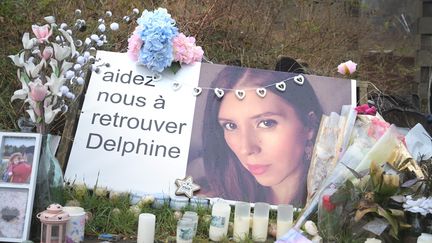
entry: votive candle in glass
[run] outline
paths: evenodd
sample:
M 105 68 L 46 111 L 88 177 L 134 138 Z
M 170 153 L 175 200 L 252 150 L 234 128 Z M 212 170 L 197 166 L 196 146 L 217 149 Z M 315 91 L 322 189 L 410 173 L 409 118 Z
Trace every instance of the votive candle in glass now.
M 192 211 L 187 211 L 183 214 L 183 218 L 190 218 L 192 221 L 194 227 L 193 236 L 195 236 L 197 231 L 198 221 L 199 218 L 197 213 Z
M 139 215 L 138 227 L 137 242 L 138 243 L 152 243 L 154 242 L 155 228 L 155 224 L 156 218 L 154 214 L 147 213 L 143 213 Z
M 293 220 L 293 213 L 294 207 L 291 205 L 286 204 L 282 204 L 277 206 L 277 234 L 276 239 L 280 238 L 285 234 L 292 228 Z
M 245 202 L 237 202 L 235 205 L 234 221 L 234 225 L 233 234 L 234 241 L 239 242 L 248 238 L 249 237 L 250 223 L 250 204 Z
M 189 202 L 189 198 L 188 198 L 184 196 L 171 196 L 170 199 L 170 207 L 175 210 L 180 210 L 187 206 L 188 206 Z
M 256 242 L 263 242 L 267 240 L 268 228 L 269 214 L 269 210 L 270 206 L 268 203 L 258 202 L 256 202 L 254 208 L 253 220 L 252 231 L 252 239 Z
M 214 203 L 212 209 L 212 213 L 209 231 L 209 238 L 213 241 L 219 241 L 221 240 L 227 235 L 228 231 L 229 220 L 231 209 L 230 205 L 228 203 L 221 201 Z
M 154 198 L 153 205 L 152 203 L 153 208 L 160 208 L 164 206 L 164 204 L 168 204 L 170 200 L 170 196 L 168 194 L 160 193 L 156 193 L 158 194 L 154 194 Z
M 181 218 L 177 223 L 176 242 L 179 243 L 192 243 L 193 237 L 194 237 L 193 232 L 193 228 L 194 228 L 192 219 L 190 218 Z

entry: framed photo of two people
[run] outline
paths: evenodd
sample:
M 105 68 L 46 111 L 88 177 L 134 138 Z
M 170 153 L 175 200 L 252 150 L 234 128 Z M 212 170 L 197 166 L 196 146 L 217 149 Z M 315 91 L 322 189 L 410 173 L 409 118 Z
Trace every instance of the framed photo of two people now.
M 21 242 L 28 239 L 30 225 L 32 214 L 33 202 L 36 179 L 39 157 L 41 138 L 40 134 L 24 133 L 0 132 L 0 198 L 0 242 Z
M 98 52 L 98 57 L 110 63 L 110 67 L 102 70 L 100 74 L 93 74 L 88 87 L 66 172 L 65 178 L 93 187 L 97 180 L 99 185 L 117 191 L 126 191 L 143 194 L 164 193 L 174 195 L 176 179 L 192 176 L 201 189 L 195 196 L 217 197 L 235 201 L 266 202 L 273 204 L 289 203 L 302 206 L 307 198 L 306 181 L 311 155 L 322 115 L 340 111 L 343 105 L 355 104 L 356 94 L 356 85 L 354 80 L 343 79 L 204 63 L 183 66 L 175 75 L 166 69 L 156 81 L 153 73 L 129 60 L 125 53 Z

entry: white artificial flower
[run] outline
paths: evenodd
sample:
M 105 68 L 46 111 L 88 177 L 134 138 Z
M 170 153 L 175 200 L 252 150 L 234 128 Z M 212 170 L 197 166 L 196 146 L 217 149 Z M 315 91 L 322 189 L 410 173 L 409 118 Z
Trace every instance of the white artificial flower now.
M 42 59 L 40 63 L 37 65 L 36 65 L 32 62 L 31 61 L 24 63 L 24 67 L 28 76 L 32 78 L 34 78 L 38 77 L 41 70 L 46 63 L 44 59 Z
M 403 204 L 403 208 L 407 211 L 414 213 L 419 213 L 425 217 L 428 213 L 432 213 L 432 196 L 431 198 L 427 198 L 423 197 L 416 199 L 412 199 L 412 197 L 407 195 L 405 203 Z
M 69 92 L 65 94 L 66 97 L 70 99 L 75 99 L 75 95 L 71 92 Z
M 71 35 L 72 34 L 68 34 L 70 33 L 61 29 L 58 30 L 63 34 L 63 35 L 69 43 L 70 45 L 72 57 L 74 57 L 76 54 L 76 49 L 74 43 L 74 41 Z
M 76 60 L 77 63 L 81 65 L 85 64 L 85 57 L 83 56 L 78 56 Z
M 84 42 L 86 45 L 90 45 L 91 43 L 91 39 L 90 38 L 86 38 Z
M 98 18 L 98 23 L 100 24 L 105 23 L 104 19 L 100 18 L 99 20 Z
M 52 109 L 53 105 L 49 105 L 44 107 L 44 113 L 45 123 L 49 124 L 53 121 L 55 117 L 61 110 L 61 108 Z
M 75 72 L 71 70 L 70 70 L 66 71 L 66 72 L 64 76 L 65 78 L 69 80 L 70 79 L 71 79 L 75 76 Z
M 20 73 L 18 69 L 17 71 L 18 74 L 17 74 L 20 81 L 22 85 L 22 87 L 20 90 L 16 90 L 12 96 L 11 98 L 11 102 L 16 99 L 26 100 L 24 99 L 26 99 L 29 92 L 30 91 L 27 83 L 24 77 L 20 75 Z
M 29 33 L 27 32 L 25 32 L 22 38 L 23 48 L 27 50 L 31 49 L 34 45 L 35 45 L 36 41 L 34 38 L 30 39 L 29 37 Z
M 78 63 L 74 65 L 73 68 L 73 69 L 77 71 L 81 70 L 82 67 L 80 63 L 79 65 Z
M 133 11 L 134 14 L 139 14 L 139 10 L 136 8 L 134 8 Z
M 304 227 L 304 228 L 306 232 L 307 233 L 312 236 L 314 236 L 318 235 L 318 231 L 317 227 L 313 221 L 308 220 L 308 221 L 305 222 Z
M 76 80 L 76 81 L 79 85 L 83 85 L 84 83 L 84 79 L 82 77 L 78 77 Z
M 66 87 L 67 88 L 64 84 L 66 80 L 65 78 L 61 76 L 59 77 L 53 73 L 52 72 L 51 77 L 45 77 L 47 78 L 47 82 L 46 84 L 51 92 L 55 95 L 59 96 L 63 96 L 62 87 Z
M 10 55 L 7 57 L 11 58 L 14 63 L 14 65 L 15 65 L 19 67 L 23 67 L 25 62 L 24 59 L 25 52 L 21 52 L 21 54 L 14 55 Z
M 101 24 L 98 26 L 98 30 L 101 32 L 105 32 L 106 28 L 107 27 L 103 24 Z
M 106 15 L 107 17 L 111 17 L 112 16 L 112 12 L 110 11 L 106 11 Z
M 63 30 L 67 28 L 68 25 L 66 23 L 62 23 L 61 25 L 60 23 L 60 29 L 64 29 Z
M 55 22 L 55 17 L 53 16 L 47 16 L 43 18 L 45 19 L 44 20 L 50 24 L 54 24 Z
M 67 58 L 71 55 L 71 48 L 68 46 L 62 46 L 56 43 L 52 43 L 54 50 L 54 54 L 55 58 L 57 61 L 61 61 Z
M 115 22 L 113 22 L 113 24 L 112 22 L 110 26 L 111 30 L 116 31 L 119 29 L 119 24 Z
M 60 90 L 61 94 L 65 95 L 65 94 L 69 92 L 69 88 L 68 87 L 63 85 L 63 86 L 60 87 Z
M 90 39 L 94 41 L 98 41 L 99 40 L 99 36 L 95 34 L 92 34 L 90 37 Z

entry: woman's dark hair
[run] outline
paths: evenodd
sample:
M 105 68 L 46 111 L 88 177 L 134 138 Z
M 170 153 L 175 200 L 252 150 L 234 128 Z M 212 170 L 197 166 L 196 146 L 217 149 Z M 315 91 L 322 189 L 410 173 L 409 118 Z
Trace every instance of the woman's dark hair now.
M 216 95 L 209 93 L 207 100 L 204 116 L 204 120 L 202 137 L 203 141 L 203 154 L 204 166 L 206 173 L 206 178 L 209 183 L 208 188 L 203 187 L 204 191 L 208 191 L 216 194 L 208 196 L 217 196 L 232 200 L 256 202 L 257 201 L 269 201 L 269 189 L 260 185 L 255 179 L 241 164 L 234 153 L 228 146 L 224 138 L 224 132 L 218 121 L 218 115 L 223 96 L 220 100 Z M 311 119 L 311 112 L 315 113 L 315 118 L 320 118 L 322 114 L 322 110 L 314 91 L 309 82 L 305 79 L 303 85 L 296 84 L 292 79 L 296 74 L 284 72 L 268 71 L 264 71 L 256 69 L 227 66 L 219 73 L 211 85 L 212 88 L 233 89 L 239 85 L 243 87 L 266 87 L 267 92 L 271 92 L 281 97 L 294 108 L 295 112 L 306 127 L 315 128 L 315 134 L 318 126 L 318 121 L 311 121 L 316 119 Z M 276 89 L 274 84 L 287 79 L 286 90 L 282 92 Z

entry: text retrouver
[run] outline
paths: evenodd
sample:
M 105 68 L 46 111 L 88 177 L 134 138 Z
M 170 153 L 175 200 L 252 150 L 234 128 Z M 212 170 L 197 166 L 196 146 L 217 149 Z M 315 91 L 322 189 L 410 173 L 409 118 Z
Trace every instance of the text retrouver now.
M 114 115 L 109 114 L 97 113 L 93 113 L 91 124 L 94 125 L 100 125 L 108 127 L 108 126 L 121 128 L 122 127 L 126 127 L 130 129 L 140 129 L 144 131 L 149 131 L 164 132 L 172 134 L 182 134 L 183 130 L 187 123 L 161 120 L 150 119 L 131 117 L 119 115 L 117 111 Z

